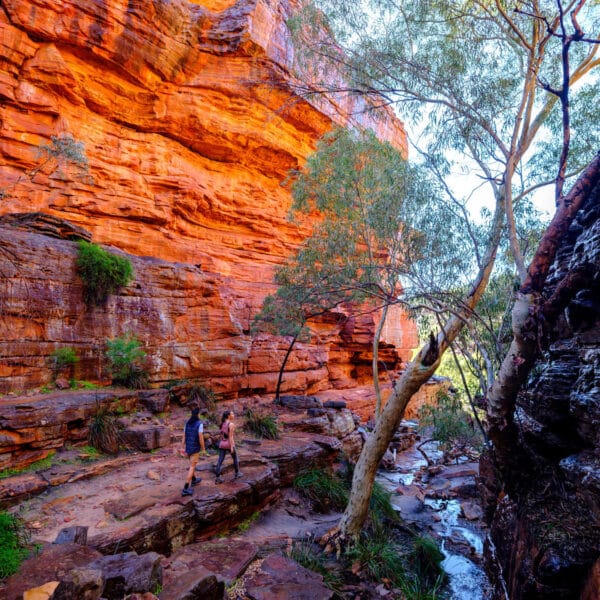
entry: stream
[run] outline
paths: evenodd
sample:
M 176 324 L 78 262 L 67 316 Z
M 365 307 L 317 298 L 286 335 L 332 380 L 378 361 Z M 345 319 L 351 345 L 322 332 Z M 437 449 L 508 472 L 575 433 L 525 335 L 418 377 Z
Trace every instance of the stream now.
M 461 502 L 457 499 L 434 499 L 426 496 L 424 500 L 413 493 L 418 489 L 415 484 L 415 474 L 426 465 L 425 458 L 412 446 L 411 448 L 397 454 L 395 463 L 398 470 L 379 470 L 376 480 L 388 490 L 392 492 L 391 503 L 405 521 L 418 524 L 425 533 L 431 533 L 439 539 L 444 558 L 441 565 L 448 577 L 452 600 L 484 600 L 489 586 L 486 576 L 482 568 L 467 556 L 449 548 L 458 544 L 469 556 L 481 558 L 483 550 L 482 534 L 477 528 L 461 516 Z M 433 459 L 442 455 L 433 451 L 428 451 L 428 455 Z M 395 493 L 398 486 L 406 486 L 402 495 Z M 427 484 L 422 488 L 427 492 Z

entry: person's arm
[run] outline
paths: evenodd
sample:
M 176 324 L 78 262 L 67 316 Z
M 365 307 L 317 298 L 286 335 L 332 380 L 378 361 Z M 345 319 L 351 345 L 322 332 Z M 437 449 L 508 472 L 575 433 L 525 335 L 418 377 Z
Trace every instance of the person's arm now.
M 203 424 L 201 421 L 198 428 L 198 431 L 199 441 L 200 445 L 202 454 L 206 454 L 204 437 L 203 434 Z
M 179 454 L 182 456 L 186 455 L 185 449 L 185 426 L 184 426 L 182 439 L 182 443 L 179 452 Z
M 231 452 L 234 452 L 235 450 L 234 432 L 235 426 L 233 422 L 230 422 L 229 427 L 228 433 L 230 442 L 230 446 Z

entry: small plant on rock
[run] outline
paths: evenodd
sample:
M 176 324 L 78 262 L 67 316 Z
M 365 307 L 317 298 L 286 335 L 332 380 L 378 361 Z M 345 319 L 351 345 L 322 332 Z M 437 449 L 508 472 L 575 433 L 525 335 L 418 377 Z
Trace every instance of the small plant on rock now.
M 121 385 L 133 389 L 142 389 L 148 386 L 148 374 L 143 362 L 146 357 L 146 353 L 142 350 L 140 341 L 130 335 L 126 335 L 118 338 L 107 340 L 106 343 L 107 348 L 106 355 L 110 364 L 110 369 L 112 377 L 112 381 L 114 385 Z
M 68 371 L 68 375 L 70 376 L 72 368 L 79 360 L 79 358 L 74 348 L 66 346 L 68 347 L 61 347 L 54 350 L 50 356 L 50 363 L 55 379 L 62 373 Z
M 245 414 L 246 418 L 245 429 L 257 436 L 257 437 L 267 439 L 279 439 L 279 434 L 278 427 L 276 419 L 271 415 L 261 414 L 250 409 L 248 409 Z
M 116 292 L 119 288 L 127 285 L 133 277 L 133 269 L 130 261 L 126 258 L 115 255 L 95 244 L 80 240 L 78 244 L 77 269 L 84 286 L 84 299 L 86 304 L 100 306 L 106 303 L 108 296 Z

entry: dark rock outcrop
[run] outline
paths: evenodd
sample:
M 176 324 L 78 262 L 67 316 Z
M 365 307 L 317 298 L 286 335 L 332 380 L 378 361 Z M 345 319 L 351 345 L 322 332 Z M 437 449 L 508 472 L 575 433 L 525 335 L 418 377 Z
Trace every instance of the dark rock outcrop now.
M 500 478 L 494 467 L 494 455 L 489 453 L 482 458 L 480 469 L 485 514 L 492 523 L 487 547 L 488 569 L 496 579 L 497 598 L 505 598 L 505 589 L 511 600 L 530 598 L 558 599 L 575 598 L 598 598 L 598 590 L 590 592 L 598 582 L 597 568 L 600 550 L 600 302 L 600 189 L 595 187 L 562 241 L 543 293 L 548 299 L 568 273 L 586 270 L 585 283 L 573 294 L 565 308 L 552 323 L 545 323 L 545 349 L 518 397 L 516 414 L 517 442 L 511 453 L 510 464 L 503 469 L 504 477 Z M 506 586 L 499 579 L 501 572 Z

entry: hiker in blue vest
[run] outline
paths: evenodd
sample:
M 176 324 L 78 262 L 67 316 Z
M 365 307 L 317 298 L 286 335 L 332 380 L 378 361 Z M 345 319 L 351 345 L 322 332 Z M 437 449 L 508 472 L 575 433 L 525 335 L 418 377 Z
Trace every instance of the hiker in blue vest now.
M 195 476 L 195 472 L 196 466 L 199 460 L 200 452 L 206 455 L 203 431 L 203 423 L 199 418 L 200 408 L 194 404 L 191 408 L 191 415 L 185 425 L 181 451 L 182 455 L 185 454 L 189 459 L 189 468 L 186 481 L 181 496 L 193 495 L 192 487 L 201 481 L 201 478 Z
M 221 468 L 227 452 L 231 453 L 233 459 L 235 472 L 234 478 L 237 479 L 243 475 L 239 469 L 239 465 L 234 436 L 234 431 L 235 427 L 233 422 L 234 416 L 233 411 L 225 411 L 223 414 L 220 429 L 221 438 L 219 444 L 219 453 L 218 462 L 216 468 L 216 477 L 215 484 L 223 483 L 221 476 Z

